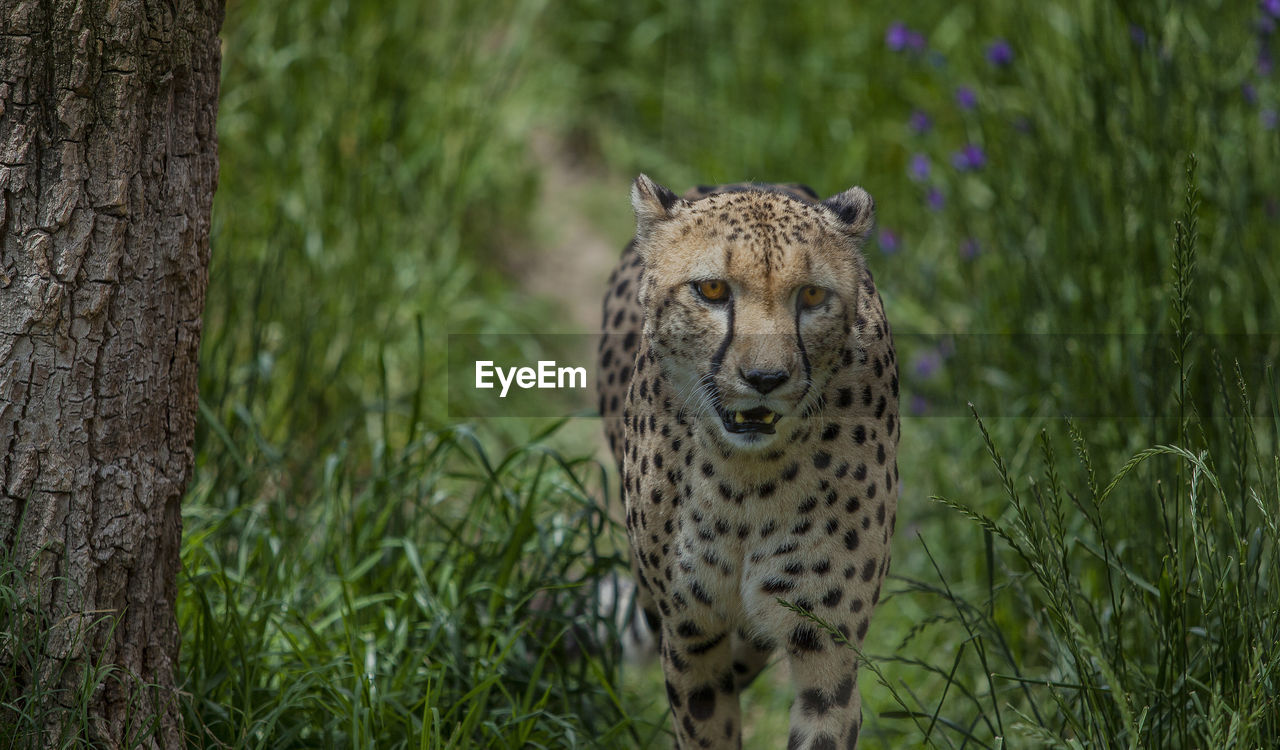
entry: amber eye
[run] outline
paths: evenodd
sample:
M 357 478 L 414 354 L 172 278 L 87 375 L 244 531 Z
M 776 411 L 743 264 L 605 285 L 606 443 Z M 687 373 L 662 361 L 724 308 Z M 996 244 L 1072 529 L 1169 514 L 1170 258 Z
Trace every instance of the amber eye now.
M 821 287 L 810 285 L 801 288 L 799 295 L 799 302 L 802 308 L 813 308 L 823 303 L 828 298 L 828 291 Z
M 722 280 L 706 280 L 692 284 L 700 296 L 706 300 L 714 302 L 724 301 L 728 297 L 729 291 L 727 283 Z

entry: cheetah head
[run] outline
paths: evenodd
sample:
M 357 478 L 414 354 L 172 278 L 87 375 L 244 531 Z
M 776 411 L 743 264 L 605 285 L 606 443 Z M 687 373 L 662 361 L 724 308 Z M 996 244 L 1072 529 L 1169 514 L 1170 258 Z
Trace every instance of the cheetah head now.
M 645 271 L 638 298 L 644 310 L 644 336 L 674 388 L 678 407 L 724 447 L 757 450 L 797 430 L 821 403 L 822 389 L 844 363 L 858 304 L 863 266 L 861 247 L 873 224 L 874 203 L 863 189 L 855 187 L 817 204 L 767 190 L 719 193 L 690 203 L 642 174 L 632 186 L 632 203 L 637 218 L 636 247 Z

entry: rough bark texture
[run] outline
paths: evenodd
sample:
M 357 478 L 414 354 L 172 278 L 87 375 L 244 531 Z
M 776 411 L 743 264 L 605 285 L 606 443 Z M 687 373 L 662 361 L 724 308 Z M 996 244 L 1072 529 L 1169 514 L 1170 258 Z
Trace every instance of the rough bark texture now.
M 89 662 L 115 665 L 118 673 L 93 692 L 88 740 L 95 746 L 127 745 L 151 731 L 143 746 L 179 747 L 183 736 L 175 686 L 178 638 L 174 607 L 181 531 L 180 500 L 192 472 L 197 356 L 207 279 L 211 203 L 217 176 L 215 121 L 220 57 L 221 2 L 112 0 L 0 0 L 0 551 L 26 573 L 28 601 L 40 601 L 49 633 L 38 668 L 3 687 L 2 702 L 36 694 L 67 707 L 80 698 L 83 670 Z M 43 707 L 50 717 L 63 712 L 56 705 Z M 159 714 L 158 726 L 137 724 Z M 0 650 L 0 661 L 15 659 L 13 652 Z

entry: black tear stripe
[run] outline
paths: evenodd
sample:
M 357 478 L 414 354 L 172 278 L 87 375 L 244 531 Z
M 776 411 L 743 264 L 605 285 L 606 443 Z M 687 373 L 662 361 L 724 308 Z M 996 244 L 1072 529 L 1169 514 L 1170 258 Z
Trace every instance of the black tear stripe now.
M 854 353 L 856 348 L 855 344 L 860 340 L 854 328 L 855 322 L 855 313 L 853 309 L 846 306 L 843 313 L 841 330 L 843 344 L 848 352 Z M 843 361 L 845 365 L 842 370 L 848 370 L 850 364 L 847 357 Z M 863 360 L 865 363 L 865 356 Z
M 727 302 L 728 312 L 728 320 L 726 336 L 712 358 L 710 374 L 713 379 L 717 375 L 733 338 L 734 330 L 734 296 L 730 294 Z M 723 260 L 724 268 L 728 269 L 732 254 L 732 250 L 726 246 L 724 251 L 725 255 Z
M 727 333 L 725 338 L 711 360 L 711 374 L 713 378 L 718 373 L 728 349 L 733 339 L 734 331 L 734 302 L 731 294 L 728 303 L 728 318 Z
M 801 356 L 804 373 L 804 377 L 805 389 L 800 396 L 798 400 L 803 400 L 809 390 L 810 384 L 811 367 L 810 363 L 800 330 L 800 323 L 802 310 L 799 304 L 797 304 L 795 314 L 795 336 Z

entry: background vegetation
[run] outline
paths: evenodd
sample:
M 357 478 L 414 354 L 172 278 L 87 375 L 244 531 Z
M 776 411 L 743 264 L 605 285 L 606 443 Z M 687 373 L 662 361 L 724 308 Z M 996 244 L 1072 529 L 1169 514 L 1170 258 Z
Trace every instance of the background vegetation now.
M 676 189 L 724 180 L 804 181 L 826 195 L 858 182 L 876 195 L 881 226 L 867 253 L 896 330 L 904 383 L 903 484 L 892 584 L 866 644 L 873 670 L 864 671 L 865 747 L 1268 747 L 1280 742 L 1280 472 L 1276 381 L 1264 367 L 1278 352 L 1280 149 L 1273 54 L 1278 2 L 917 2 L 901 17 L 873 4 L 779 6 L 754 0 L 697 3 L 506 0 L 486 2 L 303 2 L 229 4 L 219 125 L 222 163 L 202 357 L 197 471 L 186 502 L 181 601 L 183 706 L 193 747 L 667 747 L 665 705 L 654 666 L 621 666 L 611 581 L 625 566 L 625 546 L 604 497 L 617 498 L 593 420 L 463 420 L 445 392 L 448 333 L 584 331 L 603 288 L 568 281 L 551 296 L 530 281 L 546 263 L 606 267 L 631 232 L 626 182 L 641 169 Z M 781 674 L 752 687 L 748 746 L 781 746 L 790 697 Z
M 1265 747 L 1279 736 L 1277 501 L 1275 387 L 1257 363 L 1275 358 L 1279 173 L 1271 5 L 1245 3 L 915 3 L 909 17 L 845 5 L 779 12 L 766 2 L 442 2 L 235 4 L 228 11 L 221 127 L 223 164 L 203 362 L 199 471 L 189 497 L 181 604 L 191 741 L 204 746 L 666 746 L 664 707 L 652 666 L 621 669 L 610 606 L 596 594 L 626 556 L 603 499 L 610 487 L 593 420 L 460 420 L 444 389 L 448 332 L 592 330 L 575 298 L 594 306 L 602 290 L 572 279 L 553 298 L 529 282 L 539 264 L 606 251 L 606 266 L 630 232 L 625 182 L 641 169 L 674 186 L 745 179 L 806 181 L 825 195 L 859 182 L 878 198 L 881 230 L 868 252 L 898 333 L 904 370 L 904 486 L 893 590 L 867 644 L 883 686 L 868 673 L 866 746 Z M 755 744 L 780 745 L 790 696 L 780 675 L 752 692 Z

